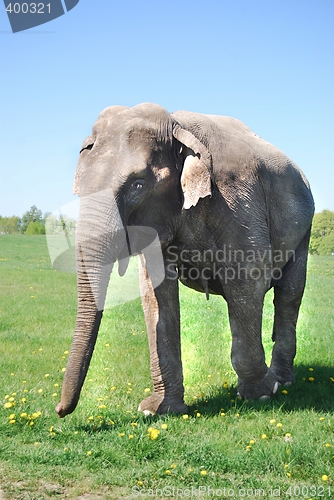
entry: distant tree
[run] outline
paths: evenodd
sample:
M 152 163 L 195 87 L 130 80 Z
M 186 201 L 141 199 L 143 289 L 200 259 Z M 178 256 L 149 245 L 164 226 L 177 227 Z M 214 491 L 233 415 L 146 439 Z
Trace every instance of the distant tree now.
M 30 222 L 37 222 L 42 223 L 42 211 L 38 209 L 34 204 L 30 209 L 29 211 L 25 212 L 25 213 L 22 217 L 21 223 L 20 230 L 21 233 L 25 233 L 28 227 Z
M 32 222 L 33 221 L 29 222 L 28 226 L 25 232 L 26 235 L 32 235 L 41 234 L 45 234 L 45 226 L 40 222 L 38 221 Z
M 20 218 L 16 216 L 8 217 L 1 217 L 0 215 L 0 234 L 14 234 L 19 232 L 19 228 L 21 220 Z
M 325 210 L 320 213 L 315 214 L 314 217 L 311 232 L 311 236 L 309 250 L 311 254 L 322 255 L 331 255 L 334 251 L 334 212 L 327 210 Z

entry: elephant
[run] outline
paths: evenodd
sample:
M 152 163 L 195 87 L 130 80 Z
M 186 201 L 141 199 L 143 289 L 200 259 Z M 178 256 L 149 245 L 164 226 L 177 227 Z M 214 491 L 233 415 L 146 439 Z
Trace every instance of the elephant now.
M 74 181 L 74 192 L 80 196 L 80 210 L 76 232 L 76 262 L 78 306 L 74 336 L 63 382 L 61 399 L 55 410 L 61 418 L 73 412 L 77 405 L 93 352 L 101 320 L 110 274 L 117 260 L 119 274 L 124 275 L 130 255 L 139 255 L 139 273 L 142 304 L 148 335 L 153 392 L 139 404 L 138 409 L 146 415 L 187 412 L 184 396 L 180 328 L 179 282 L 206 295 L 221 295 L 227 303 L 229 322 L 232 335 L 231 362 L 238 378 L 238 392 L 241 398 L 256 399 L 273 397 L 280 384 L 292 384 L 295 378 L 293 365 L 296 352 L 296 325 L 306 280 L 308 248 L 314 205 L 309 183 L 299 167 L 277 148 L 258 136 L 243 123 L 232 117 L 181 111 L 171 113 L 158 104 L 144 103 L 133 107 L 109 106 L 101 112 L 89 136 L 82 145 Z M 273 346 L 271 364 L 267 366 L 262 341 L 262 314 L 264 297 L 270 288 L 274 288 L 274 323 L 272 336 Z M 155 258 L 146 241 L 160 249 L 164 274 L 161 282 L 154 283 Z

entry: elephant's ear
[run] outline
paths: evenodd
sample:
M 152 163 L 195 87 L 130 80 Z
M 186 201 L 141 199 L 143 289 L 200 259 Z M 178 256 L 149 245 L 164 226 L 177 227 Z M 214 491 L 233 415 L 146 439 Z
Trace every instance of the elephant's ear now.
M 205 145 L 190 132 L 176 125 L 173 130 L 174 137 L 181 143 L 194 153 L 188 153 L 184 161 L 181 178 L 181 184 L 184 196 L 184 203 L 183 208 L 188 209 L 197 204 L 200 198 L 203 198 L 212 194 L 211 189 L 211 180 L 212 160 L 211 155 Z

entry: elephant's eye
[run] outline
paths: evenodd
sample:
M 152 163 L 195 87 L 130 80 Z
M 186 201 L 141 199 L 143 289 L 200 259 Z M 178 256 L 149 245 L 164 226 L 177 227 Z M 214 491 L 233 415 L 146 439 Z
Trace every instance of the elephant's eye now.
M 90 144 L 84 147 L 80 150 L 80 153 L 85 150 L 91 150 L 93 148 L 94 144 L 93 142 L 92 144 Z
M 144 188 L 144 181 L 140 180 L 136 180 L 138 181 L 133 182 L 131 186 L 131 189 L 136 192 L 138 193 L 139 192 Z

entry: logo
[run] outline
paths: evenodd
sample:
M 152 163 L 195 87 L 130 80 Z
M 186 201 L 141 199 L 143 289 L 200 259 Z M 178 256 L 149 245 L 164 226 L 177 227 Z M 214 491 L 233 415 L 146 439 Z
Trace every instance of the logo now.
M 43 2 L 31 2 L 19 1 L 13 2 L 6 0 L 4 0 L 5 7 L 13 33 L 23 31 L 51 21 L 65 14 L 64 6 L 67 12 L 68 12 L 76 6 L 79 2 L 79 0 L 47 0 Z

